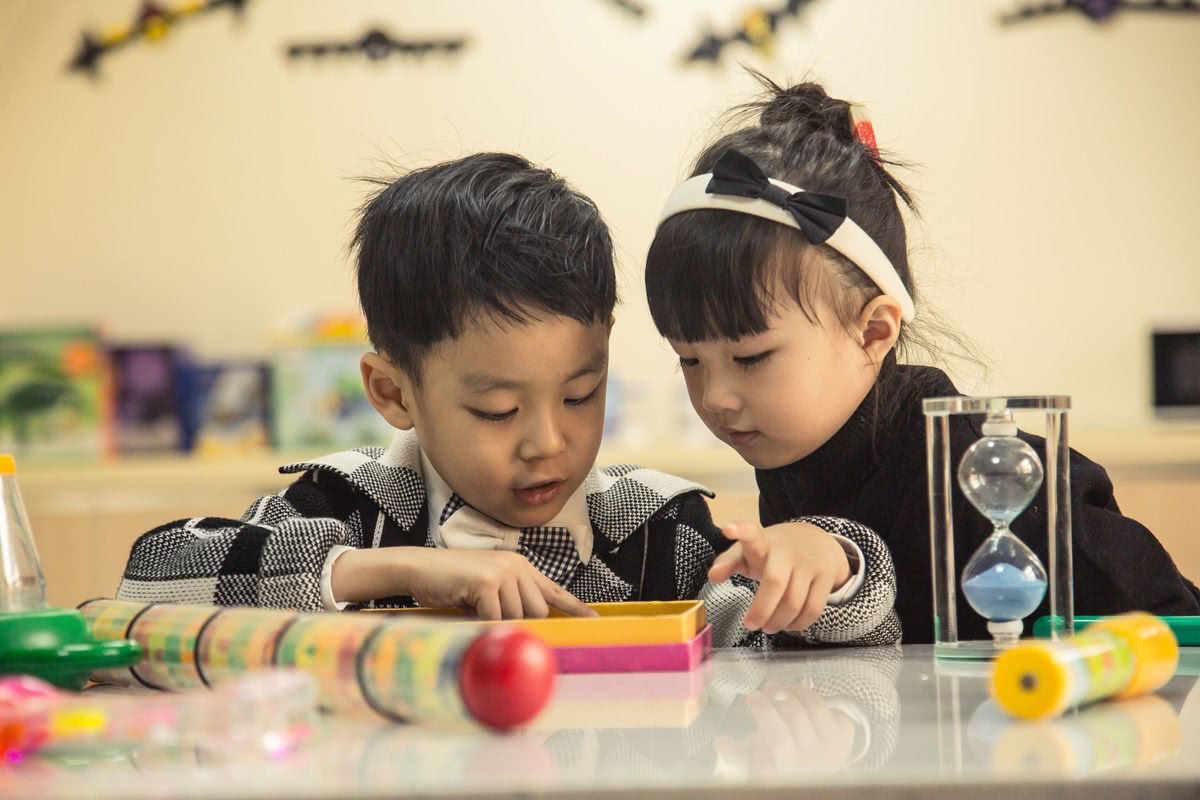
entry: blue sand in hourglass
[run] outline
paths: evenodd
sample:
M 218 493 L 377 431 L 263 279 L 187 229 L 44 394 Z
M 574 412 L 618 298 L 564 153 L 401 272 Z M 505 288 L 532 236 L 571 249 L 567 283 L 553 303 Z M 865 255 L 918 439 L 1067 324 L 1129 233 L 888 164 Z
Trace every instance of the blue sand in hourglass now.
M 972 608 L 982 616 L 990 620 L 1000 621 L 1021 620 L 1033 612 L 1041 602 L 1047 590 L 1047 581 L 1043 578 L 1030 574 L 1007 563 L 998 563 L 985 571 L 962 582 L 963 592 Z

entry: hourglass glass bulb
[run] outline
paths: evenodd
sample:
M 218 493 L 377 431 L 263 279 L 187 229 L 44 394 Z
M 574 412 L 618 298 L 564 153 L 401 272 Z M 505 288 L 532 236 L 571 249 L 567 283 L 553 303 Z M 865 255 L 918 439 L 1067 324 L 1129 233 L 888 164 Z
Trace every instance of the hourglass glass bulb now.
M 1047 585 L 1047 575 L 1038 557 L 1005 527 L 996 530 L 980 547 L 965 566 L 962 575 L 962 591 L 968 602 L 974 610 L 989 621 L 989 629 L 998 640 L 1016 640 L 1022 629 L 1021 620 L 1036 610 L 1045 596 Z
M 1036 452 L 1026 443 L 1016 436 L 1016 426 L 1006 411 L 1003 416 L 991 417 L 983 426 L 984 436 L 970 446 L 959 465 L 958 480 L 963 493 L 976 509 L 997 527 L 1008 524 L 1020 514 L 1033 499 L 1043 480 L 1044 472 Z
M 1047 587 L 1046 573 L 1038 557 L 1009 530 L 1009 525 L 1028 505 L 1036 495 L 1044 474 L 1040 461 L 1031 447 L 1016 436 L 1016 427 L 1009 412 L 990 416 L 983 428 L 984 436 L 968 449 L 959 465 L 958 478 L 963 493 L 976 509 L 993 523 L 994 531 L 969 560 L 962 573 L 962 589 L 967 601 L 977 613 L 989 620 L 989 628 L 998 644 L 1014 643 L 1023 628 L 1020 620 L 1032 613 L 1042 601 Z

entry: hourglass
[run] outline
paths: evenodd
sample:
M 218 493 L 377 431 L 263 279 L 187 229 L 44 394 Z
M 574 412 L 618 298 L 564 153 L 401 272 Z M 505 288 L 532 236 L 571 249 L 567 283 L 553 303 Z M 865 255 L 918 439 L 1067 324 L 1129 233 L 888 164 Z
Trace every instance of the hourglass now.
M 932 567 L 935 655 L 940 658 L 991 659 L 1017 640 L 1023 629 L 1023 618 L 1032 613 L 1049 591 L 1052 638 L 1074 632 L 1069 466 L 1067 419 L 1071 399 L 1059 396 L 1035 397 L 950 397 L 925 399 Z M 957 487 L 974 508 L 992 523 L 993 532 L 959 570 L 955 562 L 953 515 L 955 484 L 952 478 L 950 419 L 960 415 L 984 416 L 983 437 L 971 444 L 956 467 Z M 1036 495 L 1044 479 L 1047 483 L 1045 515 L 1050 569 L 1045 569 L 1036 555 L 1010 531 L 1009 525 L 1023 512 Z M 967 642 L 958 640 L 957 603 L 960 576 L 961 589 L 969 607 L 989 621 L 990 641 Z M 1013 412 L 1042 412 L 1045 420 L 1045 468 L 1032 448 L 1018 437 Z
M 968 448 L 959 465 L 958 478 L 960 489 L 972 505 L 993 524 L 993 533 L 981 544 L 962 571 L 961 588 L 971 608 L 988 620 L 988 629 L 998 646 L 1010 646 L 1016 643 L 1023 628 L 1022 620 L 1038 607 L 1045 595 L 1048 583 L 1045 569 L 1036 555 L 1012 533 L 1009 524 L 1026 509 L 1044 480 L 1042 465 L 1033 449 L 1017 436 L 1017 428 L 1010 411 L 990 416 L 982 427 L 983 436 Z

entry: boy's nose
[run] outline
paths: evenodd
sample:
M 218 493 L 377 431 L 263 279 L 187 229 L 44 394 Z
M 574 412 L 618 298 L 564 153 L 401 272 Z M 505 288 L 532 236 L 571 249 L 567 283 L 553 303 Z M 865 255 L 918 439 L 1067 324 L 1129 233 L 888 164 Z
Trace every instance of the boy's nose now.
M 538 420 L 526 430 L 519 447 L 519 457 L 525 461 L 541 460 L 558 456 L 566 450 L 566 442 L 560 425 L 554 420 L 548 416 Z

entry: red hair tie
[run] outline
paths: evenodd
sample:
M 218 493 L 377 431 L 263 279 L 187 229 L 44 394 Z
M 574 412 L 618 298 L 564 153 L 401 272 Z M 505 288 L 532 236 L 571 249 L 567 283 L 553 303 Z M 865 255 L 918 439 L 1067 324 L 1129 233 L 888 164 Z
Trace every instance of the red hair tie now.
M 862 104 L 850 104 L 849 111 L 851 129 L 854 136 L 868 151 L 874 160 L 879 161 L 880 157 L 873 125 Z

